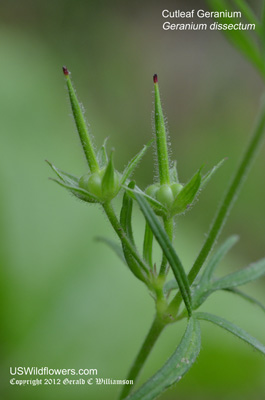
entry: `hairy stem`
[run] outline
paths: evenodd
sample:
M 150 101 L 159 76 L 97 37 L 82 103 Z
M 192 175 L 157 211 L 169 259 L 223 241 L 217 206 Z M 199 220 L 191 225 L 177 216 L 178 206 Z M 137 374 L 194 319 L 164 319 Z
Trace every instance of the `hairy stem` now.
M 145 339 L 135 360 L 127 376 L 126 380 L 133 380 L 135 384 L 137 378 L 155 343 L 166 325 L 164 324 L 156 317 L 153 322 L 149 331 Z M 128 396 L 131 391 L 133 387 L 132 385 L 125 385 L 120 395 L 119 399 L 121 400 Z
M 188 275 L 189 282 L 192 284 L 199 272 L 212 249 L 218 236 L 221 232 L 227 217 L 235 201 L 254 159 L 255 156 L 261 144 L 265 131 L 265 108 L 264 105 L 252 138 L 249 144 L 237 171 L 236 172 L 232 181 L 228 188 L 220 207 L 208 234 L 205 242 L 195 262 Z M 176 312 L 181 302 L 181 296 L 179 292 L 172 301 L 169 308 L 172 313 L 174 309 Z

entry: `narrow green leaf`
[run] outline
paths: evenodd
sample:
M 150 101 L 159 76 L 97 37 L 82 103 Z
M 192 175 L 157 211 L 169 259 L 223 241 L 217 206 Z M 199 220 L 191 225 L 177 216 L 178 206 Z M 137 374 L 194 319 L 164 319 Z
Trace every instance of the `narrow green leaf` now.
M 230 236 L 210 260 L 202 276 L 194 290 L 193 296 L 192 297 L 193 309 L 197 309 L 206 299 L 210 294 L 217 290 L 232 289 L 234 287 L 242 285 L 257 279 L 265 273 L 265 258 L 259 261 L 244 269 L 228 275 L 223 278 L 217 279 L 211 282 L 210 280 L 217 265 L 224 256 L 237 241 L 238 240 L 237 236 Z
M 129 163 L 123 172 L 121 181 L 121 185 L 124 185 L 126 181 L 131 175 L 138 164 L 146 152 L 147 150 L 151 145 L 153 141 L 153 139 L 147 143 L 140 152 L 133 157 L 133 158 Z
M 245 331 L 236 325 L 218 316 L 207 313 L 201 312 L 199 312 L 194 314 L 195 318 L 205 320 L 213 323 L 228 331 L 249 344 L 257 350 L 264 354 L 265 356 L 265 346 L 261 343 L 255 338 L 250 335 Z
M 98 203 L 99 201 L 97 197 L 83 189 L 76 186 L 74 186 L 67 184 L 62 181 L 61 181 L 57 179 L 51 178 L 49 179 L 57 183 L 61 186 L 69 190 L 76 196 L 80 199 L 84 201 L 94 203 Z
M 150 227 L 170 265 L 172 269 L 179 286 L 181 294 L 189 314 L 191 316 L 191 297 L 189 283 L 185 272 L 181 262 L 174 249 L 173 246 L 164 229 L 151 207 L 148 203 L 144 197 L 135 192 L 134 195 Z
M 248 267 L 238 271 L 230 274 L 222 278 L 215 281 L 211 284 L 211 290 L 218 290 L 223 289 L 240 286 L 253 281 L 259 278 L 265 274 L 265 258 L 251 264 L 249 267 Z
M 216 268 L 220 262 L 228 252 L 237 242 L 239 238 L 238 236 L 234 235 L 230 237 L 220 246 L 220 247 L 216 253 L 212 256 L 207 264 L 199 282 L 199 285 L 204 285 L 204 284 L 209 282 L 210 278 L 211 279 Z
M 127 266 L 127 264 L 124 257 L 122 249 L 120 245 L 114 241 L 110 239 L 103 237 L 100 236 L 95 238 L 96 241 L 104 243 L 113 250 L 116 255 L 121 259 L 126 266 Z
M 265 2 L 262 7 L 262 21 L 261 21 L 263 29 L 263 33 L 264 35 L 265 25 Z
M 202 189 L 208 182 L 212 177 L 215 172 L 221 167 L 226 159 L 223 159 L 215 166 L 203 176 L 201 180 L 201 184 L 200 188 Z
M 188 322 L 187 328 L 179 345 L 173 354 L 166 362 L 163 367 L 140 388 L 133 394 L 126 398 L 126 400 L 151 400 L 155 399 L 167 389 L 178 382 L 191 367 L 195 361 L 200 351 L 200 346 L 201 342 L 200 335 L 200 326 L 197 320 L 191 317 Z
M 134 235 L 133 237 L 132 220 L 133 199 L 129 196 L 127 192 L 125 192 L 123 198 L 123 202 L 120 215 L 120 222 L 122 227 L 126 233 L 132 244 L 135 246 Z M 135 186 L 135 183 L 136 182 L 132 181 L 128 184 L 128 188 L 133 190 Z
M 264 305 L 260 302 L 251 296 L 243 292 L 238 289 L 234 288 L 226 288 L 224 290 L 232 293 L 238 295 L 244 299 L 257 306 L 260 308 L 265 312 L 265 305 Z
M 114 210 L 110 202 L 104 202 L 102 205 L 107 216 L 111 224 L 121 241 L 123 248 L 126 261 L 130 268 L 129 261 L 134 262 L 134 266 L 139 270 L 135 271 L 137 277 L 142 281 L 150 288 L 149 279 L 149 272 L 148 268 L 143 261 L 139 255 L 134 245 L 132 244 L 118 219 Z
M 173 204 L 172 209 L 172 213 L 175 214 L 179 214 L 185 212 L 187 209 L 192 203 L 194 199 L 200 188 L 201 182 L 201 168 L 190 180 L 184 187 L 176 198 Z
M 143 249 L 143 257 L 150 267 L 153 268 L 152 254 L 153 248 L 153 233 L 148 223 L 146 221 L 145 227 L 145 231 Z
M 108 163 L 108 158 L 106 150 L 106 143 L 108 139 L 109 138 L 106 138 L 103 143 L 103 144 L 99 150 L 97 154 L 97 160 L 101 168 L 105 167 Z
M 230 42 L 240 50 L 257 68 L 261 72 L 263 76 L 265 72 L 264 63 L 258 48 L 255 42 L 251 36 L 250 36 L 248 31 L 242 30 L 225 30 L 224 33 Z M 221 0 L 208 0 L 208 2 L 213 11 L 221 12 L 227 10 L 232 11 L 227 1 Z M 221 17 L 215 19 L 222 24 L 233 24 L 238 23 L 238 19 L 232 18 Z
M 262 30 L 262 27 L 259 21 L 250 7 L 245 0 L 233 0 L 236 6 L 237 10 L 240 10 L 250 24 L 255 24 L 256 28 L 255 31 L 259 34 L 261 34 Z
M 123 198 L 123 202 L 120 215 L 120 223 L 122 228 L 128 237 L 133 247 L 135 247 L 133 234 L 131 221 L 132 215 L 133 200 L 125 190 Z M 139 279 L 145 283 L 142 272 L 142 267 L 132 255 L 126 246 L 123 243 L 122 245 L 124 257 L 126 261 L 128 266 L 134 275 Z M 131 181 L 128 187 L 133 190 L 134 186 L 135 186 L 135 182 Z M 145 268 L 145 272 L 147 272 L 146 270 Z

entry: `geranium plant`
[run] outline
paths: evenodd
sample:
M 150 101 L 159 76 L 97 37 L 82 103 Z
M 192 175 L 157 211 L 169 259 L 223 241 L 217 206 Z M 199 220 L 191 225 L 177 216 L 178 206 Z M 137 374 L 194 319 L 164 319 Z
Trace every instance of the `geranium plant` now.
M 265 107 L 262 108 L 251 139 L 235 174 L 227 189 L 204 243 L 194 263 L 187 274 L 173 244 L 175 222 L 179 215 L 187 213 L 199 195 L 201 190 L 222 164 L 223 160 L 205 174 L 202 165 L 186 183 L 179 180 L 176 163 L 169 160 L 169 146 L 160 99 L 157 74 L 153 76 L 155 100 L 155 136 L 156 158 L 155 162 L 158 166 L 159 177 L 144 190 L 140 189 L 131 177 L 134 170 L 152 143 L 148 143 L 128 164 L 123 172 L 115 170 L 113 150 L 108 154 L 105 141 L 98 150 L 94 147 L 67 68 L 63 67 L 72 109 L 80 139 L 87 162 L 87 169 L 81 177 L 62 171 L 49 162 L 49 164 L 57 176 L 54 180 L 84 202 L 99 204 L 103 209 L 120 241 L 120 246 L 108 239 L 104 240 L 123 260 L 135 277 L 145 284 L 154 301 L 156 314 L 152 325 L 126 378 L 135 382 L 146 360 L 158 338 L 167 325 L 174 324 L 183 319 L 187 319 L 187 326 L 183 336 L 175 351 L 158 372 L 137 390 L 131 394 L 133 386 L 124 386 L 119 399 L 142 400 L 151 400 L 156 398 L 169 387 L 179 381 L 191 367 L 200 352 L 200 321 L 205 320 L 215 324 L 230 332 L 265 354 L 265 346 L 239 327 L 217 315 L 197 311 L 212 293 L 218 290 L 225 290 L 256 304 L 265 311 L 265 307 L 256 300 L 237 288 L 243 285 L 257 279 L 265 273 L 265 257 L 238 271 L 221 278 L 215 278 L 215 271 L 220 261 L 237 241 L 237 236 L 230 237 L 210 256 L 211 252 L 244 181 L 265 133 Z M 258 68 L 265 77 L 264 57 L 257 49 L 245 32 L 228 32 L 230 38 Z M 132 222 L 132 208 L 138 205 L 145 220 L 145 230 L 143 237 L 142 252 L 135 244 Z M 152 243 L 156 240 L 161 250 L 161 260 L 160 267 L 154 260 Z M 119 214 L 113 209 L 113 201 L 121 191 L 124 195 Z M 242 9 L 246 18 L 255 18 L 246 3 L 236 2 Z M 227 7 L 226 1 L 215 0 L 209 2 L 215 9 Z M 173 270 L 174 280 L 167 280 L 169 270 Z

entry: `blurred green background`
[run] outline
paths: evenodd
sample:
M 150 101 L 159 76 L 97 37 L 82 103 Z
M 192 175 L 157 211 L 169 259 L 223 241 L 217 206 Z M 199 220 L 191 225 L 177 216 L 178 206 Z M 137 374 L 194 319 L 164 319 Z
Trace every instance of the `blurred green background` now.
M 11 0 L 1 4 L 0 29 L 1 72 L 0 76 L 1 144 L 0 250 L 1 258 L 1 399 L 65 399 L 115 399 L 120 388 L 113 386 L 64 386 L 14 387 L 9 385 L 9 367 L 26 366 L 57 368 L 98 368 L 99 377 L 123 379 L 151 323 L 154 312 L 153 301 L 141 283 L 136 280 L 108 248 L 93 239 L 100 234 L 112 238 L 113 234 L 101 210 L 96 206 L 89 206 L 78 201 L 48 179 L 52 174 L 44 160 L 48 159 L 64 170 L 80 175 L 87 171 L 72 118 L 61 67 L 66 64 L 70 71 L 97 145 L 109 136 L 109 148 L 114 147 L 116 168 L 121 169 L 152 136 L 153 85 L 151 76 L 157 72 L 172 145 L 172 158 L 177 158 L 180 180 L 185 182 L 201 164 L 211 167 L 224 157 L 229 158 L 200 196 L 200 201 L 185 218 L 181 217 L 177 224 L 175 246 L 188 270 L 199 250 L 224 190 L 248 140 L 258 109 L 264 86 L 258 74 L 218 32 L 182 32 L 162 30 L 161 9 L 206 8 L 204 1 L 125 1 L 57 0 L 44 2 L 35 0 Z M 215 327 L 202 322 L 203 336 L 201 354 L 194 367 L 176 387 L 163 395 L 161 399 L 261 400 L 265 391 L 265 364 L 263 358 L 241 342 Z M 220 274 L 243 267 L 264 256 L 265 217 L 264 162 L 265 152 L 263 148 L 248 178 L 219 242 L 231 233 L 239 233 L 241 241 L 221 265 Z M 264 342 L 265 320 L 262 311 L 227 293 L 220 293 L 212 296 L 203 308 L 233 321 Z M 160 339 L 141 376 L 141 383 L 158 369 L 175 348 L 185 328 L 183 323 L 168 328 Z M 154 169 L 151 150 L 134 174 L 139 186 L 143 188 L 152 182 Z M 264 302 L 264 280 L 246 287 L 246 291 Z M 142 238 L 142 218 L 136 210 L 135 227 L 137 237 Z M 258 14 L 260 2 L 252 2 Z

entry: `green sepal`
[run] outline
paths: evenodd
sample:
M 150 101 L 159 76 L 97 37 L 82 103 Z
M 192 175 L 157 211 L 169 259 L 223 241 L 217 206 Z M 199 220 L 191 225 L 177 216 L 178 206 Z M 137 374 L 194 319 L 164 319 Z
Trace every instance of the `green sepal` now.
M 93 203 L 100 203 L 100 201 L 97 197 L 83 189 L 77 186 L 71 185 L 64 182 L 58 179 L 50 178 L 49 179 L 57 183 L 61 186 L 67 189 L 73 194 L 80 199 L 86 202 Z
M 106 144 L 108 139 L 107 137 L 104 141 L 97 154 L 97 160 L 100 167 L 101 168 L 103 168 L 107 166 L 108 162 L 108 158 L 106 150 Z
M 198 171 L 183 188 L 176 198 L 172 206 L 171 213 L 172 216 L 176 214 L 180 214 L 185 212 L 190 207 L 196 196 L 200 188 L 201 184 L 201 172 L 202 166 Z
M 46 160 L 46 161 L 51 168 L 55 172 L 59 179 L 50 178 L 50 181 L 51 180 L 57 183 L 61 186 L 67 189 L 73 194 L 80 199 L 86 202 L 93 203 L 99 203 L 101 199 L 99 199 L 91 193 L 82 188 L 79 187 L 79 178 L 69 173 L 63 171 L 57 168 L 50 162 Z
M 113 160 L 113 150 L 110 155 L 110 158 L 104 174 L 103 176 L 101 185 L 102 189 L 102 197 L 108 199 L 108 197 L 112 198 L 115 196 L 119 189 L 119 184 L 115 170 Z
M 133 172 L 144 155 L 153 142 L 153 139 L 147 143 L 140 152 L 136 154 L 133 158 L 128 164 L 124 170 L 122 174 L 121 183 L 121 185 L 124 185 L 126 183 L 127 179 L 129 179 Z
M 66 172 L 59 169 L 55 167 L 52 163 L 47 160 L 45 160 L 52 169 L 61 180 L 66 183 L 70 185 L 75 184 L 73 185 L 78 185 L 79 179 L 78 177 Z

